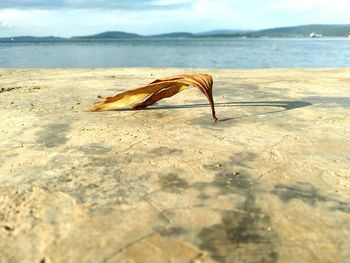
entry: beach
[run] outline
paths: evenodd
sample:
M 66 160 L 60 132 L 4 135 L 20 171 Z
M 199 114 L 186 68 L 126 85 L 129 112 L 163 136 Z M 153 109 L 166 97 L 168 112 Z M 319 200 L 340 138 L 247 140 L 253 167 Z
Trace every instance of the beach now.
M 270 69 L 248 70 L 157 68 L 93 68 L 89 69 L 0 69 L 0 262 L 265 262 L 348 262 L 350 257 L 350 120 L 350 69 Z M 206 98 L 195 88 L 184 91 L 145 110 L 90 112 L 86 111 L 99 100 L 97 96 L 107 97 L 128 89 L 142 86 L 158 78 L 195 72 L 212 74 L 214 81 L 213 91 L 218 121 L 214 123 Z

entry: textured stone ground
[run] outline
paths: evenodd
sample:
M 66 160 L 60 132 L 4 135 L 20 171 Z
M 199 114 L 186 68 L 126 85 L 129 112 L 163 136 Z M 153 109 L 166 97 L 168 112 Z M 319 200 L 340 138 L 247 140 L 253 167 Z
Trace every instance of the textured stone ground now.
M 183 69 L 142 69 L 52 69 L 18 70 L 0 69 L 0 262 L 292 262 L 350 262 L 350 135 L 350 69 L 318 70 L 201 70 L 214 76 L 214 92 L 219 122 L 213 123 L 205 97 L 195 89 L 188 90 L 161 102 L 154 109 L 135 111 L 85 112 L 96 100 L 96 95 L 109 96 L 123 90 L 145 84 L 156 78 L 191 72 Z

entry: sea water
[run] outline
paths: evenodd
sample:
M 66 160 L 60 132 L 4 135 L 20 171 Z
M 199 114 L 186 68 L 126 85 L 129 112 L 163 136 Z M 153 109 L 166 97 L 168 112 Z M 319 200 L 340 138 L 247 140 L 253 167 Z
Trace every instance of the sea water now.
M 129 39 L 109 41 L 46 43 L 0 43 L 0 67 L 19 68 L 67 68 L 126 67 L 157 67 L 214 68 L 254 69 L 261 68 L 321 68 L 350 67 L 350 38 L 324 38 L 314 39 L 306 38 L 302 39 L 292 38 L 260 38 L 250 39 L 228 38 L 201 38 L 187 39 Z

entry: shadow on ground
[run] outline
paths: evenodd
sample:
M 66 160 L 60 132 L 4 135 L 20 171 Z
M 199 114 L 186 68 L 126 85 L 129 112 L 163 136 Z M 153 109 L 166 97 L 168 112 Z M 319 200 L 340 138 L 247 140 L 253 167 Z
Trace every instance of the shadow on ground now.
M 311 101 L 311 102 L 317 104 L 336 104 L 340 106 L 347 107 L 349 107 L 350 105 L 350 97 L 335 97 L 327 96 L 329 97 L 319 96 L 310 96 L 305 98 L 305 99 Z
M 224 107 L 265 107 L 282 108 L 274 111 L 265 112 L 247 116 L 236 117 L 219 119 L 219 122 L 227 121 L 237 119 L 262 115 L 281 112 L 294 109 L 310 106 L 313 104 L 305 101 L 242 101 L 240 102 L 219 102 L 215 103 L 215 108 Z M 201 108 L 210 107 L 210 105 L 206 103 L 198 103 L 196 104 L 190 104 L 184 105 L 186 104 L 176 105 L 158 105 L 156 104 L 146 108 L 137 110 L 158 110 L 181 109 L 186 109 Z M 135 109 L 117 109 L 112 111 L 131 111 Z
M 215 103 L 215 107 L 247 107 L 245 106 L 252 107 L 279 107 L 285 110 L 289 110 L 309 106 L 313 104 L 308 102 L 302 101 L 252 101 L 246 102 L 242 102 L 221 102 Z M 210 105 L 206 103 L 199 103 L 195 104 L 167 105 L 161 105 L 155 104 L 149 107 L 142 109 L 137 110 L 153 110 L 174 109 L 178 109 L 197 108 L 210 107 Z M 135 109 L 127 108 L 117 109 L 111 111 L 130 111 Z

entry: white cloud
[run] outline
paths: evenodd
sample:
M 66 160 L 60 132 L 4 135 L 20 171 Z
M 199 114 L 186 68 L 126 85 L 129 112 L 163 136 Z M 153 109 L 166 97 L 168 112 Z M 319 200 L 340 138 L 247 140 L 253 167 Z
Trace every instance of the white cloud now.
M 0 28 L 5 29 L 11 28 L 11 25 L 7 23 L 0 21 Z
M 172 9 L 177 8 L 195 1 L 195 0 L 129 0 L 0 0 L 0 8 L 31 9 L 44 9 L 49 10 L 62 8 L 77 9 L 85 9 L 124 10 L 132 10 L 136 11 L 141 10 L 147 10 L 157 8 L 163 8 Z
M 1 32 L 0 37 L 11 34 L 73 36 L 90 34 L 113 30 L 133 32 L 143 34 L 152 34 L 179 31 L 200 32 L 215 29 L 257 29 L 273 27 L 317 23 L 350 23 L 350 0 L 225 0 L 120 0 L 49 0 L 0 0 L 0 24 Z M 8 8 L 1 8 L 10 4 L 18 7 Z M 100 2 L 100 7 L 96 7 Z
M 53 18 L 50 11 L 42 10 L 27 10 L 7 9 L 0 9 L 0 16 L 4 24 L 10 24 L 16 26 L 41 26 L 46 23 L 52 23 Z
M 68 36 L 74 32 L 74 31 L 79 30 L 79 25 L 78 21 L 74 19 L 74 15 L 71 11 L 67 10 L 64 12 L 56 10 L 40 10 L 36 9 L 32 10 L 22 9 L 24 10 L 16 9 L 0 9 L 0 16 L 3 24 L 11 25 L 11 29 L 6 32 L 7 36 L 23 35 L 36 35 L 40 36 L 47 35 L 51 35 Z M 71 23 L 77 23 L 76 26 L 72 25 Z
M 285 1 L 277 0 L 272 0 L 267 7 L 268 13 L 271 13 L 271 16 L 277 16 L 277 13 L 284 14 L 284 16 L 289 18 L 291 22 L 290 25 L 307 24 L 350 24 L 350 0 L 283 0 Z
M 346 12 L 346 13 L 350 14 L 350 0 L 286 0 L 282 1 L 280 0 L 278 1 L 273 1 L 269 4 L 269 8 L 273 10 L 289 11 L 298 12 L 318 11 L 322 11 L 333 12 L 334 14 L 338 13 L 342 13 Z
M 183 5 L 190 5 L 194 2 L 196 1 L 190 0 L 156 0 L 152 2 L 154 3 L 152 4 L 159 6 L 163 6 L 176 5 L 174 6 Z

